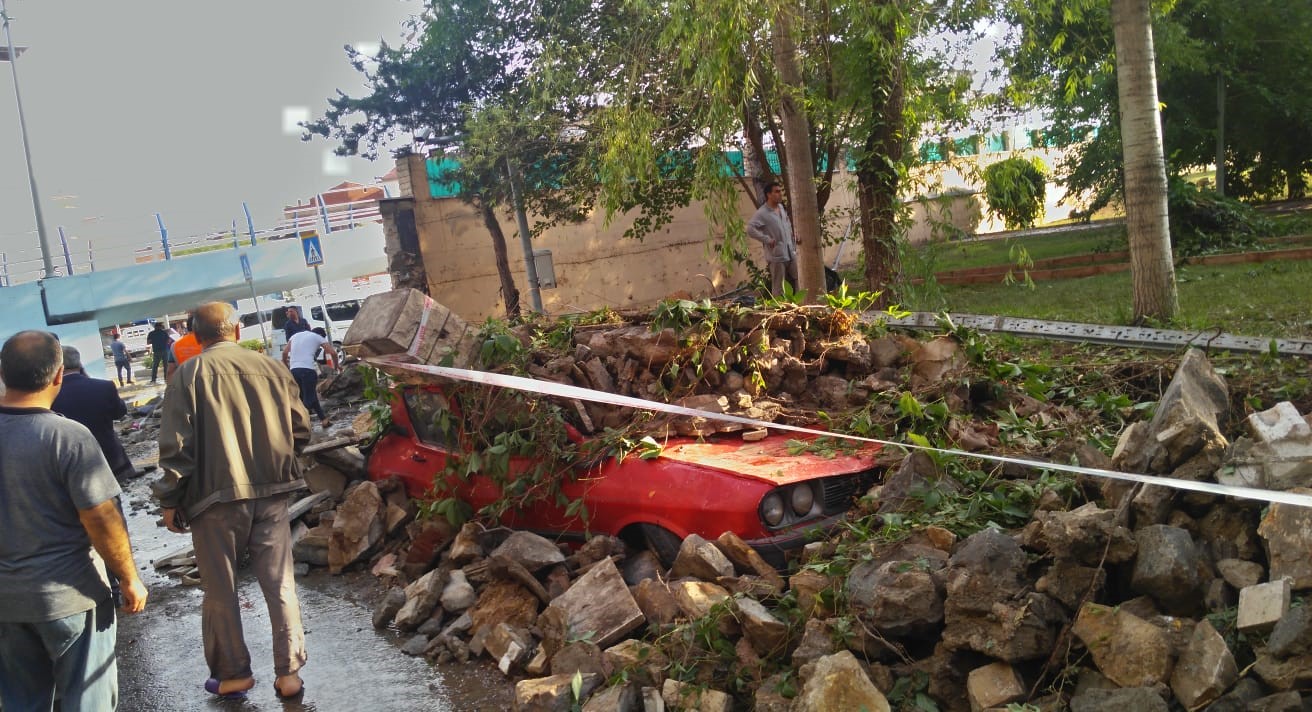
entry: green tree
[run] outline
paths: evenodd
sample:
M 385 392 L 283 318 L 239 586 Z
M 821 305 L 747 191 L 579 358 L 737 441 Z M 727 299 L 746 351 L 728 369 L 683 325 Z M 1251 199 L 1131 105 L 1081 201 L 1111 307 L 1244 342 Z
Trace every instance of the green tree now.
M 985 193 L 991 213 L 1003 218 L 1007 229 L 1031 228 L 1042 214 L 1046 195 L 1047 172 L 1044 163 L 1037 157 L 1027 159 L 1015 156 L 989 165 L 984 172 Z

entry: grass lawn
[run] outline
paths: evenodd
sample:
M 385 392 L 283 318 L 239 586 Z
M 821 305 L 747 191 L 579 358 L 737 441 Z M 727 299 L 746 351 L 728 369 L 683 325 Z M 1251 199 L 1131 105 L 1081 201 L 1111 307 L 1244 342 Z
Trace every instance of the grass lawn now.
M 1217 329 L 1229 333 L 1253 336 L 1312 339 L 1312 313 L 1308 313 L 1309 287 L 1312 283 L 1312 260 L 1239 265 L 1194 266 L 1178 269 L 1177 280 L 1181 311 L 1177 322 L 1163 327 L 1200 330 Z M 1022 284 L 941 286 L 941 298 L 914 295 L 903 304 L 908 309 L 1002 315 L 1103 324 L 1129 324 L 1132 314 L 1131 276 L 1128 272 L 1071 280 L 1034 283 L 1033 289 Z

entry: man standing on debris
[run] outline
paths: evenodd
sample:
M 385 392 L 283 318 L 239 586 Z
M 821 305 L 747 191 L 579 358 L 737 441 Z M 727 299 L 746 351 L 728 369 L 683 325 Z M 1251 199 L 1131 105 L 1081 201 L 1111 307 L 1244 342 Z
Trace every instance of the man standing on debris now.
M 782 205 L 783 189 L 779 183 L 772 182 L 766 185 L 765 201 L 746 224 L 747 234 L 764 245 L 771 282 L 771 294 L 776 297 L 783 295 L 783 285 L 785 278 L 794 290 L 798 284 L 797 249 L 789 217 Z
M 125 386 L 124 373 L 126 370 L 126 383 L 133 383 L 133 370 L 130 356 L 125 345 L 122 341 L 119 332 L 114 332 L 110 346 L 115 366 L 117 379 L 120 387 Z
M 148 594 L 138 574 L 123 521 L 114 499 L 121 491 L 91 433 L 82 425 L 49 410 L 64 381 L 60 344 L 52 333 L 23 330 L 6 341 L 0 351 L 0 376 L 8 387 L 0 402 L 0 523 L 0 628 L 0 708 L 19 710 L 52 709 L 57 694 L 63 711 L 115 710 L 118 702 L 115 613 L 100 561 L 122 582 L 125 613 L 143 611 Z
M 172 341 L 171 337 L 162 321 L 156 321 L 152 331 L 148 333 L 146 340 L 152 351 L 151 384 L 157 383 L 157 376 L 159 371 L 164 364 Z
M 283 362 L 288 366 L 300 389 L 300 399 L 308 410 L 315 413 L 320 419 L 322 427 L 327 428 L 331 423 L 318 399 L 317 388 L 319 373 L 316 355 L 321 347 L 334 364 L 339 363 L 339 358 L 323 328 L 317 327 L 310 331 L 302 332 L 293 335 L 284 347 L 282 355 Z
M 165 475 L 153 487 L 162 504 L 164 522 L 170 531 L 185 533 L 190 526 L 203 590 L 202 633 L 204 652 L 211 676 L 204 689 L 224 697 L 242 697 L 254 684 L 250 655 L 244 640 L 236 584 L 236 564 L 247 550 L 267 603 L 272 630 L 276 694 L 292 698 L 303 690 L 298 672 L 307 659 L 294 578 L 288 515 L 288 494 L 304 486 L 296 452 L 310 440 L 310 417 L 298 397 L 296 382 L 286 369 L 259 353 L 242 348 L 236 342 L 235 313 L 231 305 L 213 301 L 197 308 L 193 328 L 204 351 L 180 366 L 169 383 L 162 406 L 159 464 Z
M 135 469 L 115 431 L 115 421 L 127 415 L 127 409 L 112 381 L 93 378 L 85 374 L 79 349 L 65 345 L 62 349 L 64 370 L 63 384 L 51 407 L 53 411 L 82 424 L 90 430 L 100 447 L 115 477 L 121 481 L 145 474 Z

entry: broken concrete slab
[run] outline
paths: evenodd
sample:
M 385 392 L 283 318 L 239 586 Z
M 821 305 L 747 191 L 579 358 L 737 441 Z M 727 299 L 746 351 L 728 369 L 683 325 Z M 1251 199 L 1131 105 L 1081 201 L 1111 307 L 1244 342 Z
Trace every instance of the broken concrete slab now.
M 1294 590 L 1312 589 L 1312 558 L 1307 553 L 1312 550 L 1312 507 L 1290 504 L 1272 503 L 1258 528 L 1258 534 L 1263 538 L 1270 567 L 1269 574 L 1270 580 L 1289 579 Z M 1296 488 L 1291 492 L 1312 495 L 1312 489 Z
M 383 537 L 385 533 L 382 496 L 373 482 L 364 481 L 351 488 L 338 508 L 329 539 L 328 564 L 330 572 L 336 574 L 365 557 Z

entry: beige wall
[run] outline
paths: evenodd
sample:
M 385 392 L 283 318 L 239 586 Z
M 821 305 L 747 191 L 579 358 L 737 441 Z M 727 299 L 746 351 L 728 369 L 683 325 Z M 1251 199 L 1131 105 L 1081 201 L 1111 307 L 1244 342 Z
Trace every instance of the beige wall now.
M 557 287 L 541 291 L 544 307 L 550 315 L 593 310 L 606 306 L 618 309 L 649 306 L 671 295 L 705 296 L 728 291 L 747 278 L 745 269 L 726 270 L 708 249 L 708 225 L 700 202 L 676 212 L 668 225 L 641 241 L 621 237 L 632 220 L 621 216 L 606 226 L 599 211 L 584 223 L 553 228 L 534 240 L 534 248 L 551 250 Z M 430 199 L 423 157 L 411 156 L 410 170 L 400 173 L 409 179 L 409 194 L 414 196 L 414 214 L 430 295 L 470 321 L 504 315 L 491 240 L 479 214 L 470 206 L 454 198 Z M 507 239 L 510 264 L 525 305 L 530 304 L 517 225 L 512 213 L 498 215 Z M 742 209 L 747 216 L 754 208 L 744 196 Z

